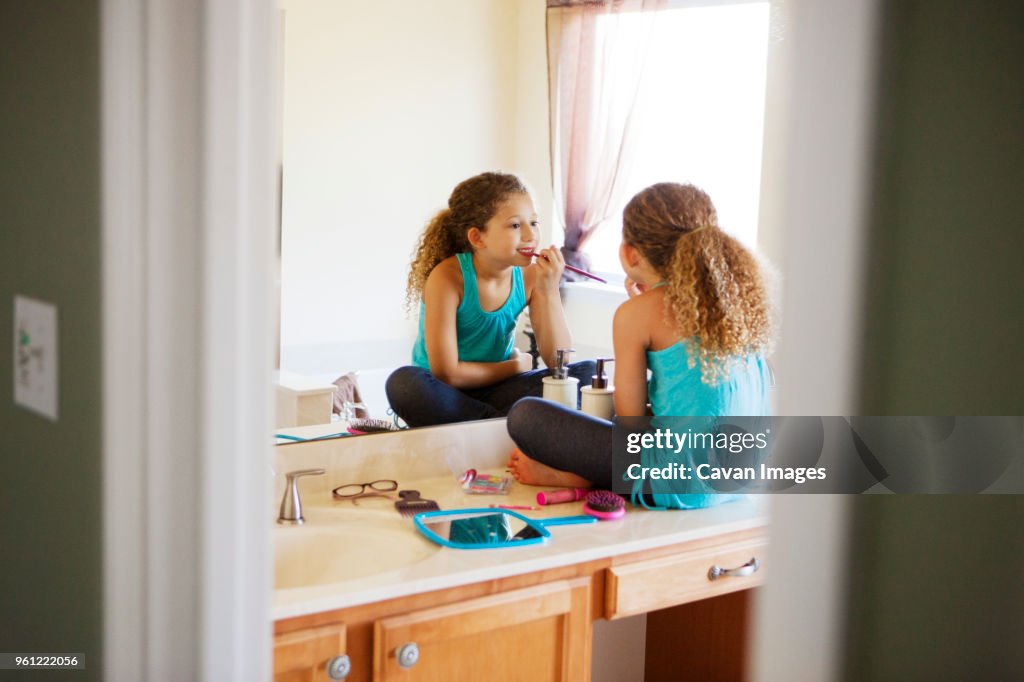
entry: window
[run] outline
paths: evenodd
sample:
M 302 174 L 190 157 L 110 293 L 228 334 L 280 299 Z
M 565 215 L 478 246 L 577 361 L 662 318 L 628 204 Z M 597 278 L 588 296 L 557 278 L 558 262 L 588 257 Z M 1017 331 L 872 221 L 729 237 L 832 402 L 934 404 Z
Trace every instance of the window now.
M 623 192 L 626 201 L 642 188 L 661 181 L 692 183 L 707 191 L 717 208 L 721 227 L 750 247 L 756 246 L 769 28 L 769 3 L 756 3 L 667 9 L 657 16 L 646 62 L 638 101 L 634 161 Z M 585 246 L 594 270 L 622 278 L 617 253 L 621 235 L 618 224 L 608 224 L 593 234 Z M 644 39 L 640 31 L 626 32 L 624 39 Z M 618 21 L 639 20 L 638 16 L 624 15 Z M 616 78 L 613 82 L 628 83 L 628 78 Z M 622 205 L 612 213 L 621 217 Z

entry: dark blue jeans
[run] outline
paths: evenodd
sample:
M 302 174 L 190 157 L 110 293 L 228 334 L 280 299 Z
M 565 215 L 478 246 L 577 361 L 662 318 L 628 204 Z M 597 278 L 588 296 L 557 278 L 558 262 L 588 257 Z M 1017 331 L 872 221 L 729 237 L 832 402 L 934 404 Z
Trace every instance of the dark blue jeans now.
M 550 375 L 548 368 L 529 371 L 492 385 L 473 389 L 458 389 L 437 379 L 427 370 L 413 366 L 405 366 L 398 369 L 387 378 L 385 389 L 392 410 L 410 426 L 420 427 L 499 417 L 505 416 L 516 401 L 527 396 L 541 397 L 543 391 L 543 378 Z M 568 365 L 569 375 L 578 379 L 580 387 L 590 385 L 596 369 L 594 361 L 586 360 Z
M 612 484 L 613 426 L 611 422 L 577 411 L 570 410 L 559 404 L 534 398 L 525 398 L 514 405 L 507 415 L 507 425 L 508 433 L 519 449 L 533 459 L 552 468 L 573 473 L 591 482 L 594 487 L 611 490 Z

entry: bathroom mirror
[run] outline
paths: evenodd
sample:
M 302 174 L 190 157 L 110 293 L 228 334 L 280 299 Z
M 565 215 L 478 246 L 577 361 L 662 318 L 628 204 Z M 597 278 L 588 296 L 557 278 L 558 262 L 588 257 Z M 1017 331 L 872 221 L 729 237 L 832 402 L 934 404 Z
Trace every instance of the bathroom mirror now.
M 545 0 L 447 0 L 441 3 L 324 2 L 320 0 L 282 0 L 282 171 L 280 311 L 280 369 L 330 382 L 354 370 L 371 418 L 388 417 L 384 381 L 393 369 L 410 363 L 419 303 L 406 310 L 405 291 L 411 256 L 425 223 L 442 208 L 456 183 L 485 170 L 515 171 L 531 185 L 540 223 L 542 244 L 561 243 L 561 230 L 553 221 Z M 780 244 L 757 233 L 761 178 L 769 195 L 782 152 L 778 140 L 761 134 L 775 122 L 768 114 L 772 85 L 767 61 L 780 59 L 784 20 L 769 33 L 769 4 L 765 2 L 670 3 L 675 17 L 662 16 L 656 24 L 672 34 L 647 61 L 664 69 L 649 78 L 668 85 L 648 90 L 678 97 L 651 108 L 642 130 L 657 131 L 636 149 L 650 155 L 636 159 L 635 189 L 666 179 L 693 181 L 712 192 L 722 219 L 744 241 L 765 243 L 768 258 L 782 257 Z M 625 293 L 575 286 L 566 291 L 566 312 L 579 360 L 611 355 L 611 311 Z M 598 230 L 587 247 L 606 261 L 598 270 L 618 270 L 618 234 Z M 715 68 L 688 70 L 689 88 L 678 89 L 677 64 L 700 63 L 706 54 L 732 54 Z M 691 106 L 694 91 L 716 106 Z M 529 340 L 520 333 L 515 345 L 528 350 Z M 697 139 L 671 137 L 692 130 Z M 686 46 L 697 54 L 676 52 Z
M 452 0 L 442 3 L 323 2 L 319 0 L 281 0 L 282 42 L 280 334 L 280 369 L 328 383 L 354 370 L 371 418 L 389 418 L 383 384 L 391 370 L 411 362 L 418 306 L 407 315 L 404 298 L 411 254 L 426 221 L 442 208 L 456 183 L 483 170 L 501 169 L 519 172 L 533 187 L 545 243 L 552 241 L 544 0 Z M 527 350 L 525 336 L 516 345 Z
M 547 526 L 584 524 L 597 522 L 595 517 L 585 515 L 539 519 L 532 519 L 510 510 L 488 508 L 427 512 L 414 516 L 414 523 L 423 535 L 432 541 L 443 546 L 460 549 L 487 549 L 522 546 L 544 543 L 550 536 Z

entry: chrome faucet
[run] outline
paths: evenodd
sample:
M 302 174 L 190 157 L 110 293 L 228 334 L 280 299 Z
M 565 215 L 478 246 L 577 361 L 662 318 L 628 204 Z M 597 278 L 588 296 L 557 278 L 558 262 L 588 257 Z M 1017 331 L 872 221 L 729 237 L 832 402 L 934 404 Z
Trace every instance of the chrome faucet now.
M 322 468 L 295 471 L 286 473 L 286 486 L 279 513 L 277 523 L 298 525 L 304 523 L 305 519 L 302 514 L 302 507 L 297 485 L 297 478 L 308 475 L 323 475 L 326 471 Z

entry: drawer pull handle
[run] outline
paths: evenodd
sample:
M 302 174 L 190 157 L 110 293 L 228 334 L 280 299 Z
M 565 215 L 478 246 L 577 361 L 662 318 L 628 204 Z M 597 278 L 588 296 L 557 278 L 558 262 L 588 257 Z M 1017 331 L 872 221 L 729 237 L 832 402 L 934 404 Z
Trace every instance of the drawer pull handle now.
M 328 662 L 327 667 L 328 677 L 333 680 L 343 680 L 351 673 L 351 662 L 348 655 L 340 655 L 333 658 Z
M 408 669 L 412 667 L 418 662 L 420 653 L 418 647 L 415 643 L 407 643 L 396 649 L 395 654 L 399 666 L 404 669 Z
M 708 572 L 708 580 L 713 581 L 723 577 L 743 577 L 751 575 L 760 569 L 760 563 L 758 559 L 754 557 L 741 566 L 731 569 L 722 568 L 716 565 L 712 565 Z

